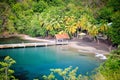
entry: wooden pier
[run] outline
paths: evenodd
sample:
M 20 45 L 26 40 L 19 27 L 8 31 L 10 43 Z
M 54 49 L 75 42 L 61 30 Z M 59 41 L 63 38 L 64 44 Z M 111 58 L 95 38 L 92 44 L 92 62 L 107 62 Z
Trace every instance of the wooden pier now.
M 54 42 L 47 42 L 45 43 L 26 43 L 12 44 L 4 44 L 0 45 L 0 49 L 11 48 L 19 48 L 32 47 L 45 46 L 59 45 L 65 45 L 69 43 L 67 42 L 58 42 L 60 43 L 56 42 L 58 43 Z

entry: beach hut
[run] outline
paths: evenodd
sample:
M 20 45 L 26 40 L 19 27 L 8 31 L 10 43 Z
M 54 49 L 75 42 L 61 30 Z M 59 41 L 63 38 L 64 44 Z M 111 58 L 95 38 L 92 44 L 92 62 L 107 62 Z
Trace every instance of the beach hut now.
M 68 34 L 66 33 L 62 34 L 57 34 L 55 35 L 56 41 L 56 43 L 59 43 L 67 41 L 67 43 L 70 38 Z

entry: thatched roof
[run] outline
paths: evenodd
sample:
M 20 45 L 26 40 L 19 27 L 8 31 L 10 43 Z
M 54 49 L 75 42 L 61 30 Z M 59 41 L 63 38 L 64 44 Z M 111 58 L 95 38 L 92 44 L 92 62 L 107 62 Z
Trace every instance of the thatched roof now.
M 55 37 L 57 39 L 70 39 L 69 35 L 65 33 L 63 34 L 56 34 Z

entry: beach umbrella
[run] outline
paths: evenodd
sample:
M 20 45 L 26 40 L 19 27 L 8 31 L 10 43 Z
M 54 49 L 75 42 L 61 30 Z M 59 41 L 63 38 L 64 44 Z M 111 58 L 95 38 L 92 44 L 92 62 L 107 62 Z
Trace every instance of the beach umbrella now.
M 87 34 L 83 33 L 78 34 L 81 36 L 85 36 Z
M 82 37 L 86 35 L 85 33 L 81 33 L 77 35 L 79 36 L 78 39 L 80 36 L 80 39 L 84 38 Z

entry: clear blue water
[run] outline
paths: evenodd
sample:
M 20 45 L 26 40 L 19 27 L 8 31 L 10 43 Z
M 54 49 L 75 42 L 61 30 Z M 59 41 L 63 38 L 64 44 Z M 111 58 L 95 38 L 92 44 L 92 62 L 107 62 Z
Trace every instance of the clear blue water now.
M 33 78 L 41 78 L 44 74 L 46 75 L 50 73 L 50 69 L 53 68 L 61 68 L 63 69 L 67 67 L 72 66 L 74 68 L 79 66 L 78 73 L 83 74 L 83 75 L 87 73 L 87 72 L 90 73 L 97 67 L 99 66 L 99 64 L 103 61 L 101 61 L 97 59 L 93 56 L 87 55 L 83 55 L 83 53 L 73 51 L 69 49 L 67 50 L 63 48 L 60 46 L 50 46 L 48 47 L 38 47 L 24 48 L 8 49 L 1 49 L 0 52 L 0 56 L 8 56 L 8 55 L 14 59 L 15 61 L 16 59 L 16 64 L 14 64 L 12 68 L 15 70 L 15 75 L 21 80 L 33 80 Z

